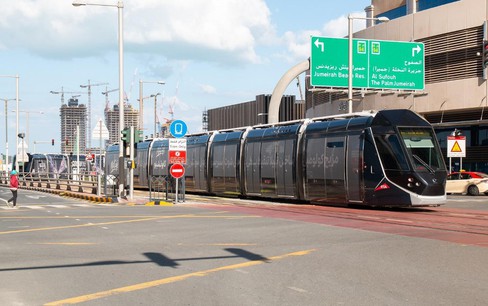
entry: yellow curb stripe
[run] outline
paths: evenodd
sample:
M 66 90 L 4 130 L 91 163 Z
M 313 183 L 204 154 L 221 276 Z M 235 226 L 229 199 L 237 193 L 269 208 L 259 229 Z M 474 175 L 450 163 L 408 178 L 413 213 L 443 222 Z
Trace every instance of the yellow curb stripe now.
M 294 256 L 303 256 L 315 251 L 315 249 L 311 249 L 275 256 L 261 260 L 257 260 L 231 265 L 214 268 L 181 275 L 147 282 L 113 289 L 66 299 L 47 303 L 46 306 L 50 306 L 81 303 L 97 299 L 124 293 L 140 290 L 185 280 L 189 278 L 206 276 L 213 273 L 229 270 L 234 270 L 254 266 L 279 260 Z

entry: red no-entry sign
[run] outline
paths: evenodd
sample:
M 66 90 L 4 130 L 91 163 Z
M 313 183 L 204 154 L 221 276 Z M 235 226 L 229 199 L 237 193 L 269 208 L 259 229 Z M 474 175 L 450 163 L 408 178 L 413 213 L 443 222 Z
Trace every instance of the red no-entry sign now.
M 184 175 L 185 171 L 185 170 L 182 164 L 173 164 L 170 168 L 170 173 L 173 177 L 177 179 L 182 177 Z

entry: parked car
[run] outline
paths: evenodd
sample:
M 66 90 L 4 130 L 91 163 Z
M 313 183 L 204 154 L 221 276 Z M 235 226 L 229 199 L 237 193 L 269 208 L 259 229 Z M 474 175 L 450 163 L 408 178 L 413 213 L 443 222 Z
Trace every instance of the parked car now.
M 455 193 L 460 193 L 475 196 L 481 193 L 488 195 L 488 174 L 479 172 L 460 171 L 462 172 L 454 172 L 448 175 L 446 185 L 446 194 Z

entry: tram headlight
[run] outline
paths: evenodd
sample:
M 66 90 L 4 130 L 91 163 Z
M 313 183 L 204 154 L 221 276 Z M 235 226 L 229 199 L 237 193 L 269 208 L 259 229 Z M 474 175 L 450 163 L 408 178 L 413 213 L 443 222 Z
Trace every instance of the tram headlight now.
M 409 183 L 410 183 L 414 182 L 414 178 L 410 177 L 407 179 Z

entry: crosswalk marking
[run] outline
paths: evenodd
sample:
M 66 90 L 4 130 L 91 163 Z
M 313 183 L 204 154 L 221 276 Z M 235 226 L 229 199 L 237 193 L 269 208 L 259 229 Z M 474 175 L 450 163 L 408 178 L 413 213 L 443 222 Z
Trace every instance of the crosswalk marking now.
M 26 205 L 20 206 L 17 208 L 22 209 L 28 209 L 37 210 L 51 208 L 60 208 L 65 209 L 63 208 L 83 207 L 90 207 L 101 206 L 99 205 L 79 204 L 70 205 L 54 204 L 50 204 L 46 205 Z M 5 206 L 0 206 L 0 209 L 7 210 L 12 210 L 12 208 Z

